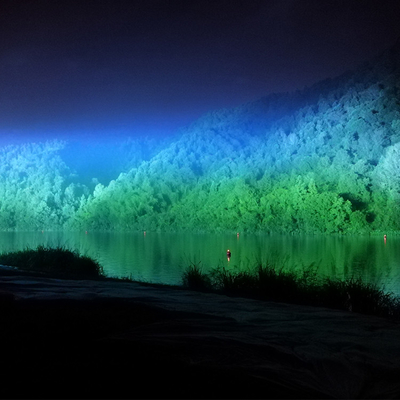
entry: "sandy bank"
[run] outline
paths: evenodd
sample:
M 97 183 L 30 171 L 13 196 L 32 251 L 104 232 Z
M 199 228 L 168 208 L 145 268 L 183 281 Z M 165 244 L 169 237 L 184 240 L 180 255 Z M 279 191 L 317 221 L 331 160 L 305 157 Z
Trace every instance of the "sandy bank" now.
M 326 309 L 227 297 L 220 295 L 157 287 L 142 286 L 136 283 L 61 280 L 21 275 L 0 275 L 1 332 L 3 343 L 8 343 L 5 361 L 9 366 L 1 397 L 127 397 L 170 398 L 174 397 L 211 398 L 395 398 L 400 396 L 400 326 L 385 319 Z

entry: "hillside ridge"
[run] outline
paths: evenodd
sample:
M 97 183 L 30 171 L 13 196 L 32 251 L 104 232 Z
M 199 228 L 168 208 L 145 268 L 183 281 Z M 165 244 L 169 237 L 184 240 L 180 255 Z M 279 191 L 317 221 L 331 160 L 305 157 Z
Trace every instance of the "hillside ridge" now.
M 59 155 L 63 145 L 45 144 L 2 148 L 2 172 L 0 180 L 0 192 L 4 194 L 1 209 L 0 229 L 6 230 L 59 228 L 85 230 L 232 231 L 302 233 L 368 233 L 400 230 L 400 109 L 400 40 L 395 46 L 355 70 L 293 93 L 273 94 L 235 108 L 212 111 L 185 127 L 171 140 L 157 144 L 149 138 L 128 141 L 113 150 L 117 156 L 110 157 L 115 178 L 109 182 L 101 178 L 101 171 L 89 181 L 80 181 L 79 173 L 74 175 Z

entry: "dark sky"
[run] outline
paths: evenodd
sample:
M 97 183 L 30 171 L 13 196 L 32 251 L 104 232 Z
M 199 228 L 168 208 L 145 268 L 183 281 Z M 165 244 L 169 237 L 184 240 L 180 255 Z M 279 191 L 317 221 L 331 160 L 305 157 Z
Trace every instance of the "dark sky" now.
M 333 77 L 355 67 L 393 45 L 400 35 L 400 0 L 153 0 L 0 0 L 0 129 L 3 139 L 27 136 L 55 137 L 97 135 L 113 136 L 151 134 L 168 135 L 210 110 L 236 106 L 274 92 L 284 92 L 303 88 L 328 77 Z

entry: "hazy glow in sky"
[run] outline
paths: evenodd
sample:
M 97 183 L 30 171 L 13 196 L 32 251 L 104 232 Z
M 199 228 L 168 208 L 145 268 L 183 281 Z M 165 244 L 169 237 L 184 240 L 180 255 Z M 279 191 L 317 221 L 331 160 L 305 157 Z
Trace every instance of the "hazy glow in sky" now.
M 274 92 L 292 91 L 351 69 L 393 45 L 400 35 L 400 2 L 396 0 L 195 0 L 87 0 L 83 1 L 49 0 L 1 0 L 0 8 L 0 129 L 3 139 L 37 135 L 60 136 L 103 135 L 132 136 L 143 133 L 168 135 L 210 110 L 239 105 Z

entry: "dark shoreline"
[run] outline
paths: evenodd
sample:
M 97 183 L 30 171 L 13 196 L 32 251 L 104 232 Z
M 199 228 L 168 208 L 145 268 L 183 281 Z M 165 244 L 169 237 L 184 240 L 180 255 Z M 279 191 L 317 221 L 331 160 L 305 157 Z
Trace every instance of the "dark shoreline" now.
M 190 353 L 203 351 L 196 343 L 183 342 L 179 345 L 153 342 L 145 339 L 137 339 L 129 333 L 141 327 L 173 326 L 178 332 L 190 329 L 192 321 L 199 322 L 201 314 L 166 311 L 156 307 L 121 299 L 98 299 L 94 300 L 58 300 L 49 302 L 45 300 L 25 300 L 16 304 L 2 304 L 2 343 L 8 343 L 2 358 L 6 369 L 0 391 L 1 398 L 259 398 L 322 398 L 323 393 L 299 387 L 287 387 L 275 382 L 253 376 L 243 367 L 217 367 L 197 365 L 190 360 Z M 218 342 L 212 344 L 209 339 L 207 346 L 218 346 Z
M 112 280 L 64 280 L 26 274 L 12 275 L 0 275 L 1 340 L 4 345 L 2 360 L 6 367 L 0 391 L 1 398 L 356 398 L 391 398 L 400 396 L 400 333 L 398 324 L 387 319 L 328 309 L 228 297 L 212 293 L 201 293 L 180 289 Z

